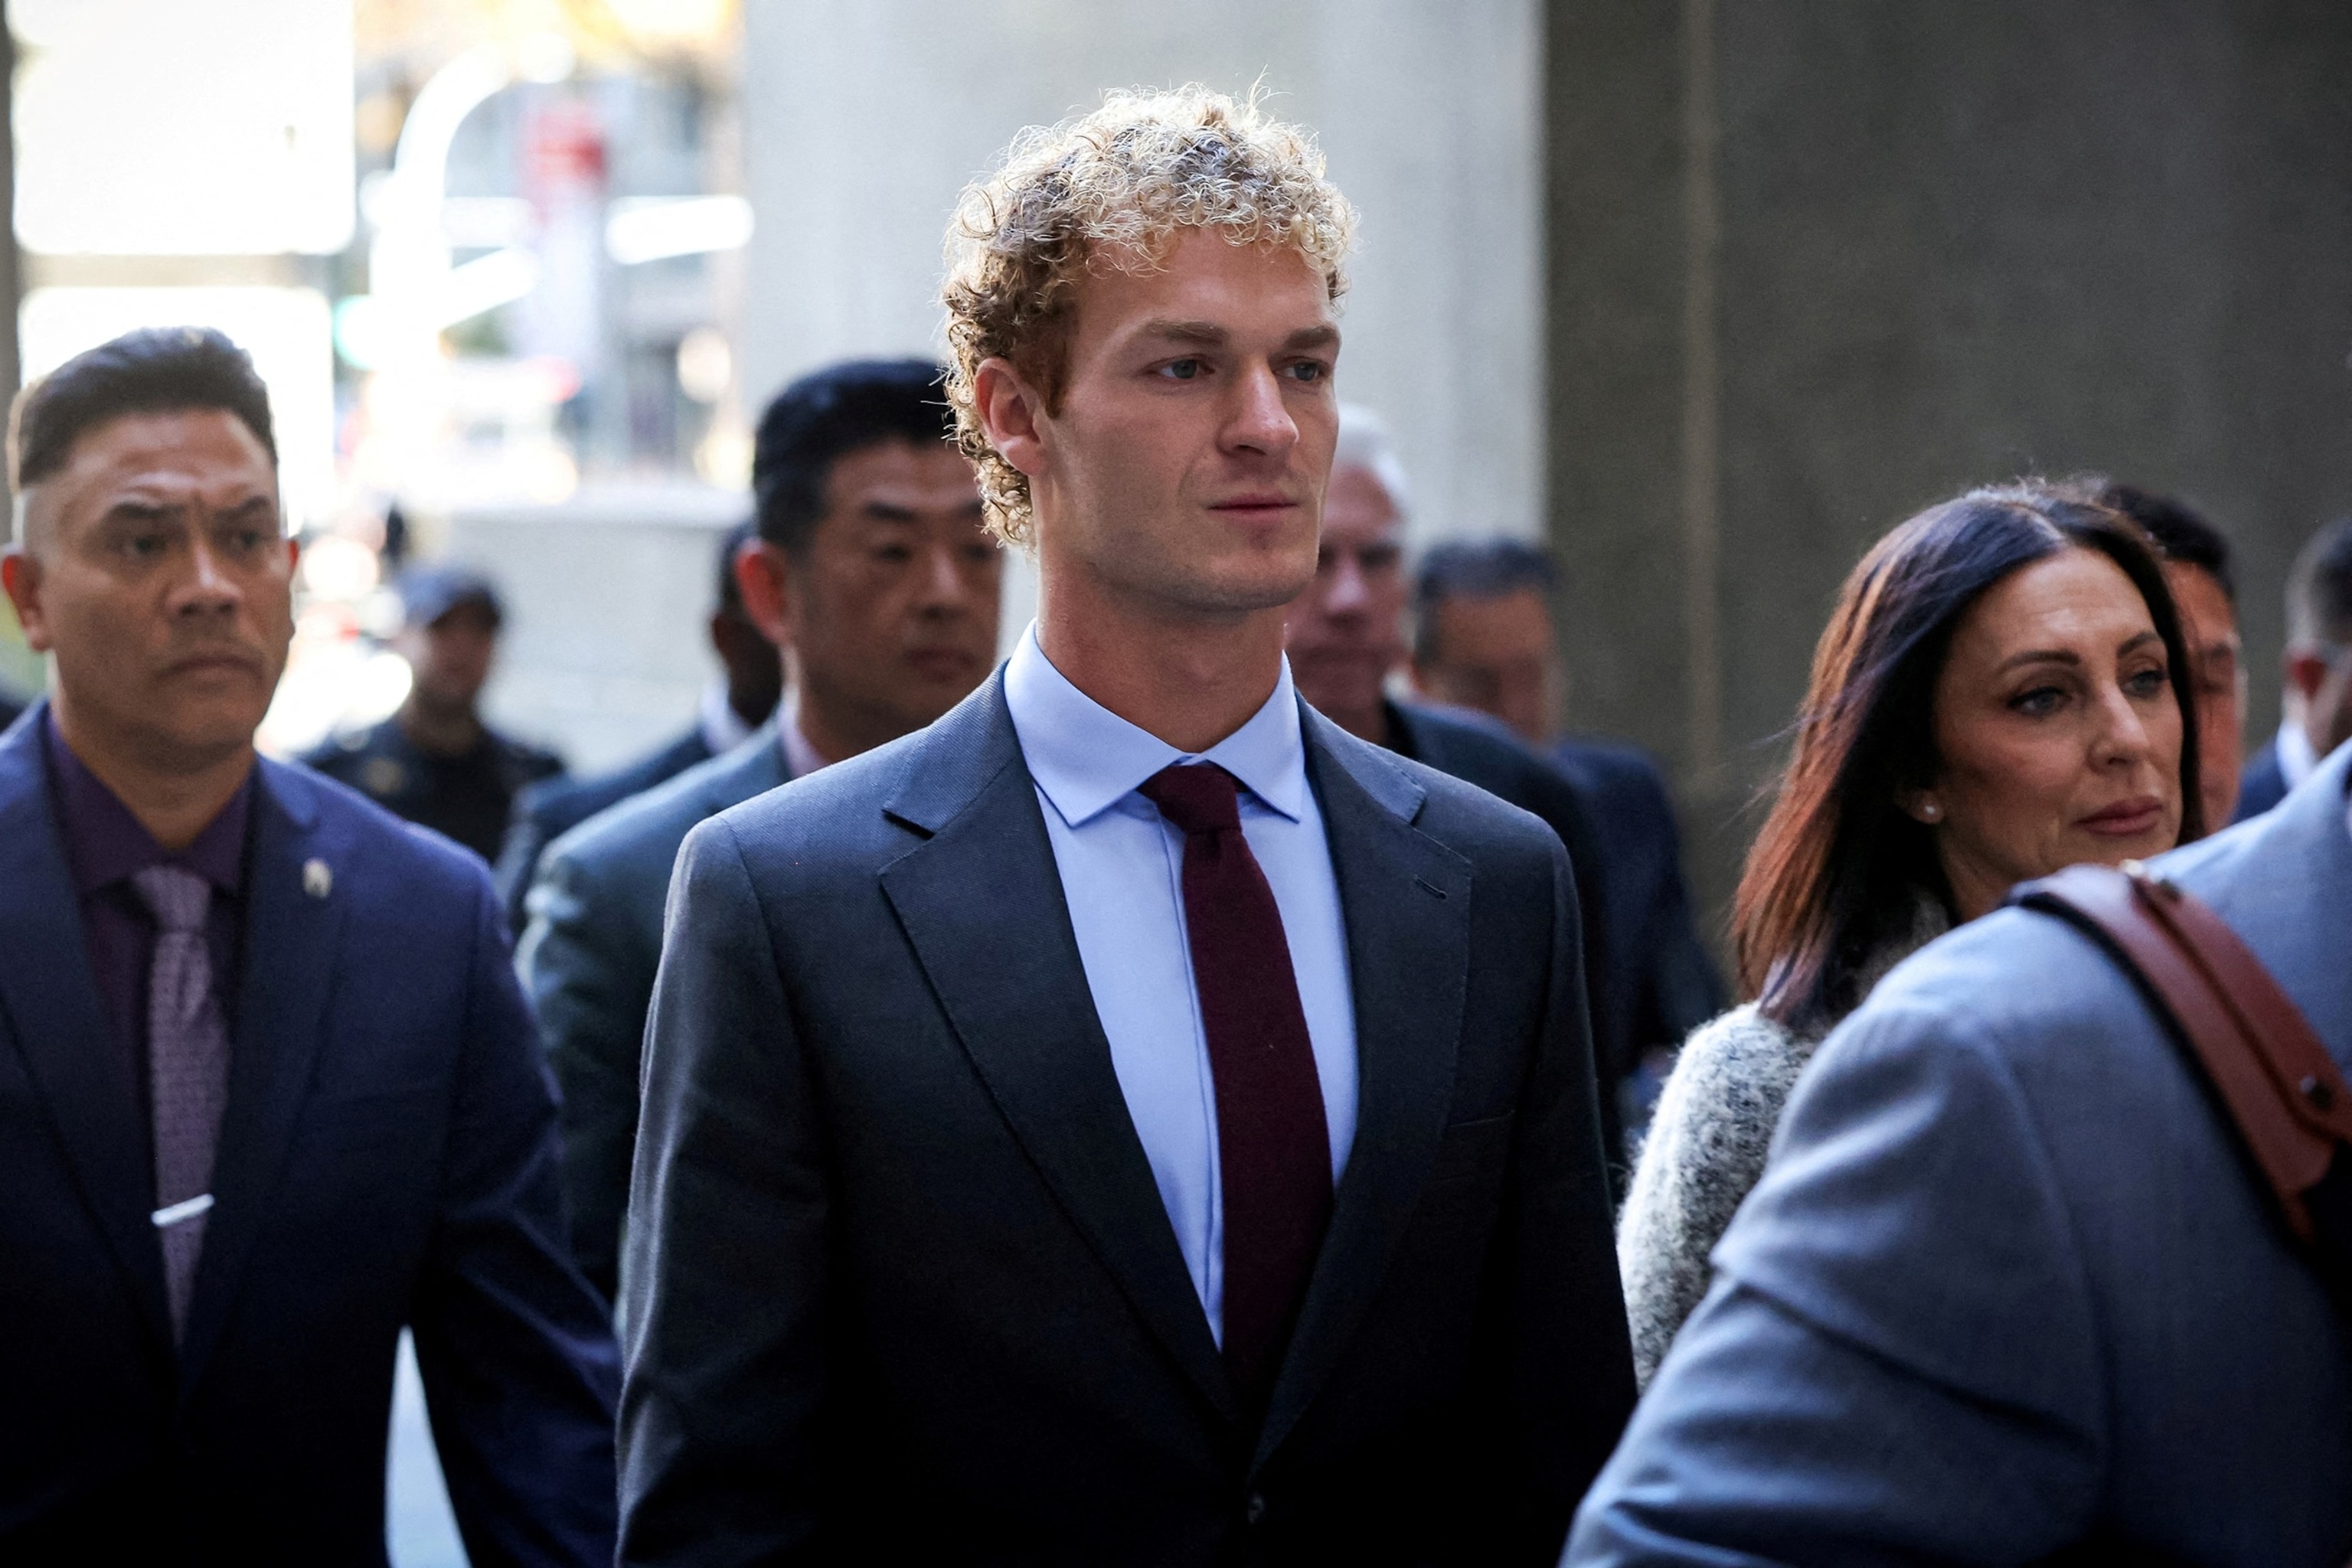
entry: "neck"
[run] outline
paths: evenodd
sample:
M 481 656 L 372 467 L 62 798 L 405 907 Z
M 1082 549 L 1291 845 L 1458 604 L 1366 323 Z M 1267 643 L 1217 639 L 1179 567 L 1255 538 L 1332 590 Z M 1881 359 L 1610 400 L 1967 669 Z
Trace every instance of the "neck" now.
M 811 750 L 828 766 L 897 738 L 895 733 L 876 733 L 876 726 L 844 702 L 827 700 L 825 683 L 820 679 L 813 687 L 806 671 L 795 658 L 787 655 L 787 689 L 780 705 L 779 722 L 796 731 Z
M 1375 744 L 1385 746 L 1389 743 L 1387 712 L 1384 704 L 1376 699 L 1370 704 L 1334 708 L 1317 704 L 1318 710 L 1354 736 Z
M 426 753 L 446 756 L 460 755 L 477 746 L 485 733 L 478 719 L 468 707 L 431 703 L 413 691 L 398 712 L 398 721 L 410 741 Z
M 1056 571 L 1041 571 L 1037 632 L 1042 649 L 1056 669 L 1093 700 L 1181 752 L 1198 754 L 1234 732 L 1265 703 L 1279 680 L 1284 645 L 1284 605 L 1243 611 L 1202 613 L 1145 603 L 1109 589 L 1081 569 Z
M 58 729 L 75 757 L 117 797 L 157 844 L 169 853 L 185 849 L 209 826 L 242 786 L 254 766 L 256 752 L 249 737 L 242 744 L 218 755 L 159 757 L 152 748 L 80 722 L 62 692 L 51 700 Z

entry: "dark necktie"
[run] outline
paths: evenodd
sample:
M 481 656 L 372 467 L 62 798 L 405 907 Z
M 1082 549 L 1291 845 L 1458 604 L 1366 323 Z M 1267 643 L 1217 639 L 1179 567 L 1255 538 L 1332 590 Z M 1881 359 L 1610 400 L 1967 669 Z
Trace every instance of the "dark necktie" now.
M 182 868 L 159 864 L 133 876 L 133 886 L 154 916 L 159 931 L 150 977 L 149 1038 L 156 1209 L 152 1217 L 160 1237 L 175 1342 L 184 1326 L 189 1299 L 203 1242 L 218 1128 L 226 1096 L 228 1042 L 215 993 L 205 929 L 212 890 L 204 877 Z
M 1275 1379 L 1332 1205 L 1330 1152 L 1319 1080 L 1278 906 L 1240 826 L 1236 782 L 1219 766 L 1179 764 L 1162 770 L 1139 789 L 1185 837 L 1181 883 L 1193 975 L 1213 1078 L 1223 1194 L 1223 1346 L 1225 1361 L 1244 1400 L 1261 1408 Z

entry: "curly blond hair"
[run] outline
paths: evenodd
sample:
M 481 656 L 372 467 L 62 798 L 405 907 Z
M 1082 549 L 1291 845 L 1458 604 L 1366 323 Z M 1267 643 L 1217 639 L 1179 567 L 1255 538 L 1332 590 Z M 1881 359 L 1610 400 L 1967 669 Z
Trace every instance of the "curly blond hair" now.
M 942 291 L 950 355 L 947 391 L 956 416 L 958 447 L 977 467 L 991 530 L 1009 544 L 1029 544 L 1034 529 L 1028 480 L 989 445 L 973 398 L 974 375 L 984 360 L 1003 357 L 1041 391 L 1052 411 L 1063 390 L 1075 284 L 1092 267 L 1144 271 L 1159 265 L 1180 228 L 1219 228 L 1233 244 L 1294 247 L 1321 271 L 1335 303 L 1346 289 L 1343 263 L 1352 240 L 1357 215 L 1325 174 L 1325 159 L 1307 131 L 1264 115 L 1255 92 L 1244 102 L 1193 83 L 1171 90 L 1115 90 L 1091 113 L 1020 133 L 998 172 L 963 190 L 949 228 L 947 277 Z

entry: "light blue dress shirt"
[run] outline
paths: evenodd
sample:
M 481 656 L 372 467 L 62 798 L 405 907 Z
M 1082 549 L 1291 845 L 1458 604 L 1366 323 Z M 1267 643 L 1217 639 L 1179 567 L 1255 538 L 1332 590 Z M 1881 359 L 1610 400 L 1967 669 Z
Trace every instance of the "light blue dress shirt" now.
M 1072 684 L 1043 654 L 1033 624 L 1008 661 L 1003 685 L 1010 715 L 1038 795 L 1094 1005 L 1108 1039 L 1116 1075 L 1213 1332 L 1222 1344 L 1222 1197 L 1217 1123 L 1211 1065 L 1192 971 L 1181 880 L 1184 838 L 1136 788 L 1172 763 L 1213 762 L 1239 780 L 1242 828 L 1279 908 L 1321 1085 L 1336 1188 L 1349 1158 L 1356 1120 L 1358 1084 L 1352 1000 L 1341 907 L 1322 818 L 1308 781 L 1299 711 L 1286 659 L 1272 696 L 1241 729 L 1204 752 L 1189 756 L 1102 707 Z

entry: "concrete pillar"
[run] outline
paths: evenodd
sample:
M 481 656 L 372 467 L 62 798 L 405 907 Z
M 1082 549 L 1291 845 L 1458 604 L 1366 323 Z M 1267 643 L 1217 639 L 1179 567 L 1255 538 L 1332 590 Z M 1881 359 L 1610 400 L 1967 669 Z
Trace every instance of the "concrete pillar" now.
M 1702 889 L 1720 907 L 1756 817 L 1738 808 L 1770 773 L 1837 584 L 1870 540 L 1920 506 L 1978 481 L 2095 468 L 2196 500 L 2238 544 L 2257 741 L 2275 724 L 2280 588 L 2288 558 L 2318 521 L 2352 506 L 2352 12 L 2308 0 L 1944 6 L 1923 0 L 1554 0 L 1546 7 L 1551 536 L 1569 573 L 1561 606 L 1576 722 L 1636 737 L 1673 763 L 1683 788 Z

